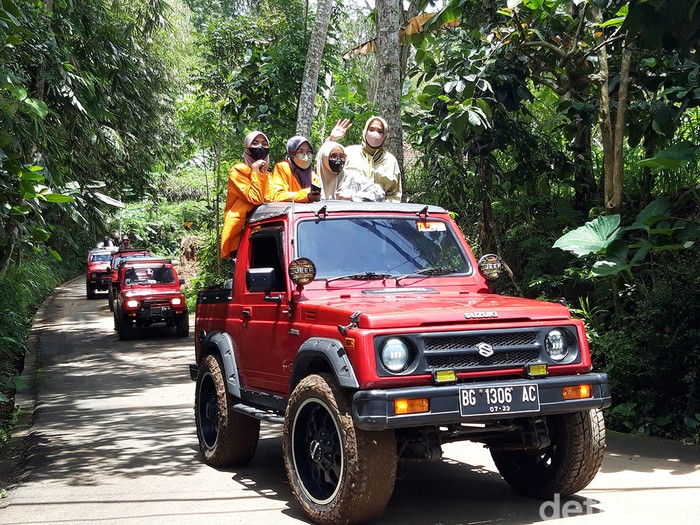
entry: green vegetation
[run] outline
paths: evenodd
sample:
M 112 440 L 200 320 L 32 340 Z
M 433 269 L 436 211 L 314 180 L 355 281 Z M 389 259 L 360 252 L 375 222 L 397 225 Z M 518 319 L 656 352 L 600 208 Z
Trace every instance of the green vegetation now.
M 588 327 L 595 368 L 610 373 L 614 402 L 606 417 L 612 429 L 700 442 L 700 296 L 697 269 L 700 208 L 700 65 L 697 54 L 700 25 L 683 0 L 617 2 L 545 0 L 499 1 L 450 0 L 430 20 L 402 33 L 403 66 L 402 104 L 405 197 L 412 201 L 438 204 L 452 211 L 478 255 L 496 251 L 509 263 L 514 279 L 498 281 L 501 292 L 543 299 L 564 299 Z M 228 166 L 242 157 L 241 140 L 247 131 L 260 128 L 270 136 L 272 161 L 283 158 L 285 141 L 295 133 L 296 110 L 314 14 L 303 0 L 129 0 L 118 2 L 96 0 L 2 1 L 0 5 L 0 286 L 4 304 L 19 304 L 1 317 L 0 405 L 7 419 L 12 413 L 11 395 L 32 311 L 60 280 L 75 274 L 75 265 L 104 233 L 128 232 L 136 245 L 181 261 L 191 307 L 198 289 L 226 279 L 231 264 L 217 257 Z M 377 112 L 381 72 L 374 72 L 374 17 L 363 8 L 339 2 L 333 12 L 321 67 L 311 139 L 318 146 L 339 117 L 353 119 L 346 143 L 357 142 L 366 116 Z M 412 0 L 403 14 L 405 22 L 431 8 L 428 0 Z M 57 274 L 51 265 L 60 258 L 66 273 Z
M 77 260 L 64 260 L 61 264 L 49 256 L 28 260 L 20 266 L 11 266 L 0 279 L 0 294 L 2 298 L 0 305 L 0 448 L 9 437 L 10 430 L 14 420 L 14 406 L 12 402 L 16 389 L 24 387 L 17 373 L 23 367 L 27 338 L 34 314 L 41 303 L 58 285 L 77 274 L 80 266 Z

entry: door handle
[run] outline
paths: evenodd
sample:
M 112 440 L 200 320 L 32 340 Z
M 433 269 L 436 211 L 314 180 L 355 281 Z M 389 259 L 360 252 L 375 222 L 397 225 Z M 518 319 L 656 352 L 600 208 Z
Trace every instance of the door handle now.
M 250 319 L 252 314 L 251 313 L 251 309 L 249 308 L 243 308 L 242 313 L 242 317 L 245 319 Z

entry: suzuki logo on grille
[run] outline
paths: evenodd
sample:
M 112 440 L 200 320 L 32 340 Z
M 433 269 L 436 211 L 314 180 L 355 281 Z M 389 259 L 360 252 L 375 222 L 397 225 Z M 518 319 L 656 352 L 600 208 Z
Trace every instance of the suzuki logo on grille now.
M 476 347 L 480 356 L 485 357 L 491 357 L 494 353 L 494 351 L 493 346 L 487 343 L 483 342 L 480 342 Z

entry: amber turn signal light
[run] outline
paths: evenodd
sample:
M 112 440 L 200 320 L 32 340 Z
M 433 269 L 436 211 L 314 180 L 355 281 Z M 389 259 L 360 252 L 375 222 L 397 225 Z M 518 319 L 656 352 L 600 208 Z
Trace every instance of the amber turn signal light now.
M 420 398 L 418 399 L 398 399 L 394 401 L 394 410 L 396 415 L 429 412 L 429 401 L 425 398 Z
M 584 384 L 580 385 L 567 387 L 562 388 L 562 395 L 563 399 L 567 400 L 574 399 L 583 399 L 592 397 L 592 389 L 590 384 Z

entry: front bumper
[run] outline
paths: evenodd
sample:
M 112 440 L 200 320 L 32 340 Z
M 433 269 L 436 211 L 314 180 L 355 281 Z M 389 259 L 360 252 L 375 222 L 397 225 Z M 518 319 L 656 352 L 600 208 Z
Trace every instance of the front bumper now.
M 108 275 L 104 277 L 99 277 L 95 278 L 89 277 L 87 280 L 88 285 L 96 288 L 100 290 L 107 290 L 110 280 Z
M 576 376 L 559 376 L 536 379 L 525 379 L 456 384 L 452 385 L 415 387 L 382 390 L 378 389 L 359 391 L 354 394 L 352 402 L 353 420 L 358 427 L 365 430 L 379 430 L 401 428 L 483 422 L 496 419 L 528 417 L 575 412 L 609 407 L 611 403 L 610 391 L 607 373 L 590 373 Z M 483 414 L 475 416 L 462 416 L 460 409 L 460 390 L 464 388 L 520 387 L 537 383 L 539 394 L 539 410 L 525 413 L 505 413 Z M 429 411 L 424 413 L 399 415 L 394 414 L 394 401 L 398 399 L 416 399 L 426 397 L 429 401 Z M 591 398 L 564 400 L 562 393 L 563 387 L 573 387 L 583 384 L 591 384 Z

